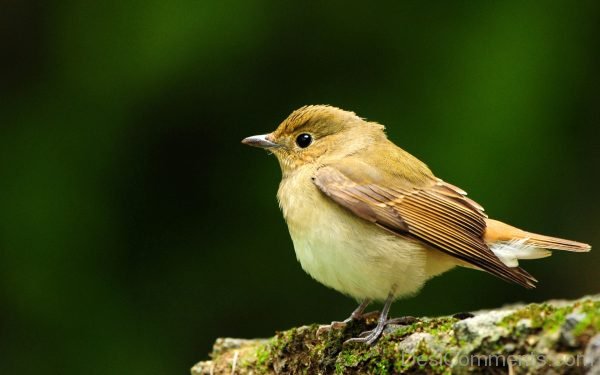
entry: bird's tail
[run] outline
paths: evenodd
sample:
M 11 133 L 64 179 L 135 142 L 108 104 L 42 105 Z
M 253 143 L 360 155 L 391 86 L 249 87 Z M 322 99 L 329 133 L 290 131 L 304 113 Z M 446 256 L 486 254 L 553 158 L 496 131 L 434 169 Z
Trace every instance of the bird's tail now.
M 484 235 L 484 239 L 496 256 L 509 267 L 518 267 L 518 259 L 536 259 L 546 257 L 551 255 L 550 250 L 560 250 L 576 252 L 590 252 L 591 246 L 587 244 L 569 240 L 527 232 L 498 221 L 490 219 L 486 219 L 486 231 Z

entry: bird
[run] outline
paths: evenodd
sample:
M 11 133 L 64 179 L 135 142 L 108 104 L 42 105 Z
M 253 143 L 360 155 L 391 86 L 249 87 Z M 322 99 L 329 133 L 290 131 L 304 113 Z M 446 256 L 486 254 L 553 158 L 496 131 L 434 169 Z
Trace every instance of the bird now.
M 584 243 L 528 232 L 488 217 L 483 207 L 468 197 L 465 191 L 435 176 L 427 165 L 388 139 L 383 125 L 360 117 L 353 112 L 328 105 L 308 105 L 293 111 L 273 132 L 245 138 L 241 143 L 267 150 L 277 158 L 282 174 L 277 197 L 292 240 L 297 259 L 304 270 L 317 281 L 360 302 L 350 316 L 339 325 L 362 318 L 367 307 L 373 301 L 384 303 L 375 328 L 347 341 L 372 345 L 378 340 L 384 329 L 394 319 L 388 319 L 390 307 L 395 300 L 416 294 L 428 280 L 458 266 L 484 271 L 501 279 L 532 289 L 538 281 L 520 266 L 518 261 L 551 256 L 551 249 L 587 253 L 592 247 Z

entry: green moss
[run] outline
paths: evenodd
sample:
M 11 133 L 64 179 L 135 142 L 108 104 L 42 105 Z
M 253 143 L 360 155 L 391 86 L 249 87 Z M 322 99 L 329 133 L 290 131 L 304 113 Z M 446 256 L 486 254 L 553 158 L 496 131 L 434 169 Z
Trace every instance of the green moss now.
M 338 363 L 345 367 L 355 367 L 360 361 L 360 359 L 358 355 L 354 353 L 350 352 L 341 352 L 339 356 L 339 361 Z
M 520 321 L 526 320 L 530 322 L 530 328 L 541 328 L 548 317 L 556 313 L 556 308 L 548 304 L 531 304 L 521 308 L 508 316 L 507 316 L 501 321 L 499 325 L 512 330 L 517 326 Z M 563 315 L 562 311 L 560 315 Z
M 454 325 L 459 320 L 451 317 L 442 317 L 440 318 L 429 319 L 425 318 L 410 325 L 398 327 L 398 330 L 390 335 L 396 339 L 400 339 L 418 332 L 426 332 L 435 336 L 452 332 Z
M 259 345 L 259 346 L 256 351 L 256 366 L 261 367 L 266 367 L 266 365 L 269 359 L 271 353 L 270 350 L 270 346 L 267 344 L 262 344 L 264 345 Z
M 572 313 L 582 313 L 587 316 L 577 325 L 573 332 L 577 336 L 581 335 L 584 331 L 589 330 L 596 332 L 600 331 L 600 301 L 582 300 L 569 305 L 557 307 L 549 304 L 531 304 L 519 309 L 514 313 L 504 318 L 499 325 L 504 327 L 510 331 L 514 338 L 524 334 L 529 334 L 533 331 L 538 330 L 544 330 L 546 335 L 559 330 L 565 323 L 568 315 Z M 529 323 L 526 327 L 521 328 L 518 323 L 526 319 Z
M 600 300 L 577 300 L 567 305 L 533 304 L 519 308 L 495 324 L 502 328 L 475 341 L 468 341 L 468 335 L 457 334 L 456 325 L 459 320 L 452 317 L 424 318 L 412 324 L 398 327 L 396 331 L 381 338 L 376 345 L 371 347 L 360 344 L 342 345 L 345 340 L 373 327 L 365 322 L 352 322 L 343 329 L 334 329 L 317 337 L 317 325 L 292 329 L 280 332 L 268 342 L 259 344 L 240 363 L 245 369 L 239 373 L 251 373 L 257 375 L 278 373 L 367 374 L 417 373 L 438 374 L 450 374 L 453 370 L 483 372 L 483 367 L 467 367 L 463 369 L 455 362 L 456 370 L 447 366 L 458 355 L 485 359 L 494 356 L 525 355 L 529 353 L 545 353 L 553 358 L 558 372 L 567 369 L 561 367 L 560 358 L 578 355 L 590 336 L 600 331 Z M 568 316 L 573 313 L 581 313 L 586 315 L 575 328 L 565 325 Z M 425 340 L 408 342 L 407 338 L 416 333 L 426 333 Z M 576 336 L 577 346 L 568 343 L 564 338 L 564 331 Z M 524 371 L 537 372 L 536 361 L 523 366 Z M 224 356 L 222 360 L 225 369 L 228 365 L 228 357 Z
M 402 373 L 414 373 L 441 374 L 450 374 L 449 370 L 443 360 L 443 354 L 436 352 L 429 347 L 427 343 L 421 341 L 416 347 L 414 352 L 409 355 L 398 355 L 396 356 L 393 368 L 395 372 Z M 446 359 L 450 359 L 454 356 L 446 356 Z
M 587 332 L 591 332 L 595 333 L 600 332 L 600 301 L 588 301 L 583 303 L 581 310 L 586 316 L 578 325 L 574 328 L 573 333 L 577 336 L 583 335 Z
M 389 363 L 388 359 L 384 358 L 380 360 L 375 362 L 374 363 L 374 373 L 377 374 L 381 375 L 385 375 L 389 374 L 388 368 L 390 367 L 390 363 Z

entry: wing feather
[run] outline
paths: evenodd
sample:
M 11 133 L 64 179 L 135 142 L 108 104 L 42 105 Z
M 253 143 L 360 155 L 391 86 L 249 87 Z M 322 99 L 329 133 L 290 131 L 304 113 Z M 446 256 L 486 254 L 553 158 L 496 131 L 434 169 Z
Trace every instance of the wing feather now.
M 408 236 L 453 256 L 503 279 L 529 288 L 534 287 L 535 279 L 524 270 L 506 266 L 489 248 L 483 240 L 486 226 L 486 216 L 483 212 L 483 208 L 475 202 L 465 197 L 466 193 L 459 188 L 437 179 L 432 179 L 430 185 L 418 186 L 409 186 L 400 182 L 396 183 L 373 181 L 373 172 L 362 177 L 355 167 L 350 173 L 344 173 L 345 165 L 329 165 L 319 168 L 313 179 L 316 186 L 327 196 L 356 215 L 400 236 Z

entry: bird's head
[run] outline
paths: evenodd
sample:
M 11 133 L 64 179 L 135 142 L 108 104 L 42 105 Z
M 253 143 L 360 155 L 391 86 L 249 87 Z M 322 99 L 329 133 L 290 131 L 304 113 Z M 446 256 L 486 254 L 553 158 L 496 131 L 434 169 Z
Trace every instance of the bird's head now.
M 253 136 L 244 139 L 241 143 L 266 149 L 271 152 L 277 157 L 284 175 L 292 172 L 298 168 L 307 165 L 321 164 L 331 160 L 344 157 L 357 152 L 378 140 L 385 138 L 382 125 L 364 120 L 352 112 L 346 111 L 335 107 L 323 105 L 312 105 L 302 107 L 291 114 L 278 126 L 276 130 L 268 134 Z

